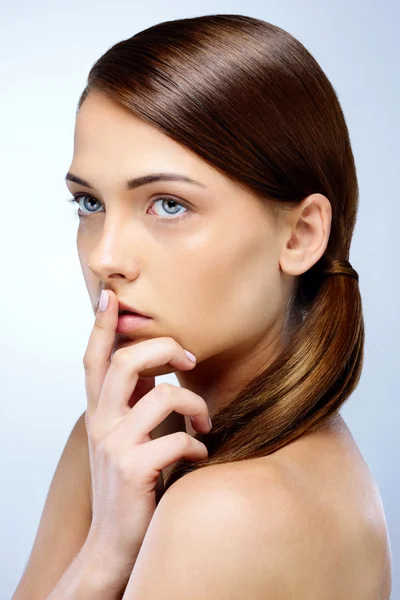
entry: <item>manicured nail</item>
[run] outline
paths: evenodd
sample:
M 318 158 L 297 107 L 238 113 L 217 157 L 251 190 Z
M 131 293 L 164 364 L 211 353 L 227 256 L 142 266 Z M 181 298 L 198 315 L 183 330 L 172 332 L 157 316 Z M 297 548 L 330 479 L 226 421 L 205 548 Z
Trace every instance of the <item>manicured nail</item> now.
M 186 350 L 184 350 L 184 351 L 189 359 L 190 360 L 193 362 L 196 362 L 197 359 L 196 358 L 192 353 Z
M 106 310 L 108 305 L 109 299 L 109 295 L 107 291 L 103 290 L 102 291 L 100 297 L 99 306 L 99 310 L 102 312 Z

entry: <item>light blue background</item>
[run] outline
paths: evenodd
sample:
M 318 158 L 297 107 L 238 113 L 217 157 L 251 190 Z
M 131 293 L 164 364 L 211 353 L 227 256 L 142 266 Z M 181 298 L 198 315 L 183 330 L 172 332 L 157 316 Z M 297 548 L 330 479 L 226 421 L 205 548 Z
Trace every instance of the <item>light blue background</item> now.
M 360 206 L 350 259 L 359 274 L 366 328 L 365 364 L 360 384 L 341 411 L 378 483 L 387 517 L 393 553 L 393 599 L 400 598 L 399 557 L 400 544 L 398 459 L 400 455 L 399 414 L 400 331 L 398 246 L 400 217 L 399 180 L 399 32 L 400 4 L 394 1 L 281 0 L 272 2 L 249 0 L 134 3 L 121 1 L 103 2 L 70 0 L 66 2 L 3 2 L 0 9 L 1 86 L 0 103 L 1 239 L 1 381 L 2 415 L 0 423 L 2 490 L 1 496 L 0 597 L 9 600 L 16 587 L 29 556 L 50 482 L 70 431 L 86 404 L 82 359 L 93 323 L 93 315 L 78 261 L 75 243 L 77 221 L 65 199 L 70 195 L 63 181 L 72 157 L 75 108 L 91 65 L 112 45 L 157 22 L 205 14 L 236 13 L 257 17 L 278 25 L 298 38 L 316 58 L 336 89 L 347 120 L 359 178 Z M 157 378 L 157 384 L 165 378 L 176 384 L 175 375 Z

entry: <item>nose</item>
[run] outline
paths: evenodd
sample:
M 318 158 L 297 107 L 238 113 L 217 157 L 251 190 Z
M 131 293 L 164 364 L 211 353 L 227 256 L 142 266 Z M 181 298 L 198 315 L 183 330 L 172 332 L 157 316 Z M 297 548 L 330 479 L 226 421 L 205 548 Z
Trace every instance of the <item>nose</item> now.
M 139 239 L 139 233 L 135 235 L 134 227 L 130 224 L 124 223 L 119 219 L 115 219 L 112 221 L 104 222 L 104 226 L 100 237 L 97 242 L 90 251 L 87 262 L 88 268 L 93 272 L 95 276 L 104 281 L 119 278 L 125 278 L 131 280 L 136 278 L 138 274 L 138 258 L 133 250 L 141 247 L 141 243 Z

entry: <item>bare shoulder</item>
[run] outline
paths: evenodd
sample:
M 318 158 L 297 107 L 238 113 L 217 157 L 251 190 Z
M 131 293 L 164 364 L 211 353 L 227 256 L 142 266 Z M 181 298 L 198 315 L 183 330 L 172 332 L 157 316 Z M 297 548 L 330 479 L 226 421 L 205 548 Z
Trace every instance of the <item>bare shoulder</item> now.
M 351 596 L 360 600 L 389 600 L 391 585 L 391 570 L 387 533 L 382 518 L 383 512 L 375 486 L 356 453 L 343 451 L 342 446 L 318 435 L 289 446 L 284 452 L 260 458 L 207 466 L 189 473 L 174 483 L 163 495 L 149 527 L 135 567 L 134 585 L 139 597 L 145 600 L 167 591 L 176 600 L 189 596 L 195 600 L 210 597 L 233 600 L 245 597 L 272 597 L 277 600 L 294 597 L 298 600 L 348 600 Z M 163 565 L 159 578 L 152 577 L 158 565 Z M 201 590 L 192 583 L 200 577 L 202 582 Z M 168 582 L 162 577 L 168 574 Z
M 268 542 L 275 530 L 269 521 L 277 515 L 276 532 L 281 529 L 281 541 L 295 549 L 300 560 L 297 565 L 298 577 L 294 585 L 297 600 L 314 598 L 324 599 L 323 588 L 338 600 L 356 597 L 362 600 L 389 600 L 391 591 L 391 551 L 388 531 L 384 509 L 378 486 L 346 425 L 342 423 L 338 428 L 303 438 L 271 455 L 258 459 L 236 463 L 236 473 L 231 472 L 233 483 L 241 489 L 244 481 L 252 504 L 254 517 L 259 524 L 258 530 L 261 544 Z M 290 557 L 283 553 L 289 565 Z M 261 559 L 254 554 L 254 560 Z
M 262 497 L 256 475 L 250 460 L 242 462 L 207 466 L 189 473 L 174 483 L 162 496 L 148 529 L 135 565 L 130 584 L 134 597 L 143 600 L 158 597 L 181 599 L 189 597 L 195 600 L 214 598 L 221 600 L 237 600 L 247 597 L 251 598 L 272 597 L 276 600 L 286 600 L 297 592 L 297 574 L 301 569 L 301 553 L 297 550 L 305 544 L 301 532 L 302 525 L 284 488 L 279 482 L 279 475 L 272 466 L 263 473 L 265 489 Z M 201 580 L 201 587 L 196 583 Z
M 211 466 L 196 470 L 179 480 L 168 491 L 172 508 L 186 505 L 192 512 L 196 506 L 205 519 L 214 524 L 215 539 L 211 542 L 211 530 L 206 530 L 211 546 L 214 543 L 221 547 L 218 536 L 228 535 L 226 528 L 230 529 L 231 551 L 236 541 L 239 553 L 236 558 L 246 565 L 252 574 L 252 582 L 258 582 L 259 590 L 267 590 L 269 577 L 277 577 L 277 572 L 271 573 L 271 567 L 278 570 L 282 582 L 285 578 L 287 593 L 293 593 L 298 600 L 324 599 L 324 593 L 338 600 L 356 597 L 361 600 L 388 600 L 391 592 L 391 549 L 383 506 L 378 487 L 351 436 L 313 435 L 267 457 Z M 221 530 L 221 523 L 225 524 L 225 530 Z
M 163 495 L 148 530 L 138 561 L 136 576 L 141 582 L 143 589 L 151 589 L 155 598 L 158 590 L 153 587 L 166 584 L 160 579 L 153 583 L 151 576 L 157 564 L 164 564 L 163 571 L 180 582 L 180 589 L 195 600 L 190 582 L 199 564 L 207 571 L 208 597 L 226 598 L 271 596 L 276 600 L 294 597 L 298 600 L 347 600 L 351 597 L 360 600 L 389 600 L 391 590 L 391 560 L 389 539 L 383 506 L 378 487 L 351 434 L 342 418 L 338 417 L 328 425 L 303 437 L 264 457 L 208 466 L 193 471 L 175 482 Z M 174 588 L 172 598 L 180 598 Z

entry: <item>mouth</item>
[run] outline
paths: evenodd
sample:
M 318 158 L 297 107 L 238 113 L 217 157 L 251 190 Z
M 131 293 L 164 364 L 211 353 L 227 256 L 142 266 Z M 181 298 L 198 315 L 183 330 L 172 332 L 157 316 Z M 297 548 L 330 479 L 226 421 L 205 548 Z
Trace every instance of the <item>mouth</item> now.
M 124 315 L 137 316 L 141 317 L 150 318 L 149 316 L 144 314 L 137 310 L 136 309 L 135 307 L 131 307 L 121 302 L 119 304 L 119 310 L 118 315 L 120 316 Z
M 116 333 L 126 335 L 135 334 L 138 330 L 140 331 L 143 327 L 147 327 L 152 319 L 151 317 L 147 317 L 139 313 L 134 312 L 126 309 L 120 309 L 118 317 L 118 321 L 116 329 Z

